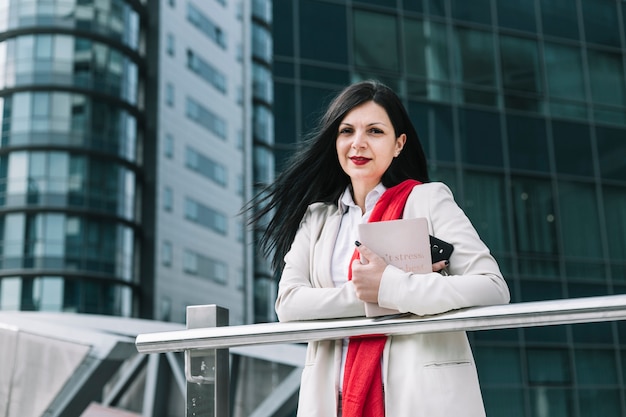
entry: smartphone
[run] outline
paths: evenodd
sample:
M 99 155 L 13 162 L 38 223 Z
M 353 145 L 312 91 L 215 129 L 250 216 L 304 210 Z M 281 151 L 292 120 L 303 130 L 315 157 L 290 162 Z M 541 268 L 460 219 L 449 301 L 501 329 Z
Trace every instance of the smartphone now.
M 432 263 L 435 263 L 440 261 L 449 259 L 454 249 L 453 245 L 449 243 L 435 237 L 431 235 L 429 236 L 431 249 Z

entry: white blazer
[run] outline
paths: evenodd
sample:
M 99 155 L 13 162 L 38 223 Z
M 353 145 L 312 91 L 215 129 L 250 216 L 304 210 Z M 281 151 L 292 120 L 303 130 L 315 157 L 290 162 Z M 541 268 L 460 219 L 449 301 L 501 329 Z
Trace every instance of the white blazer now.
M 447 276 L 438 273 L 418 274 L 407 273 L 390 265 L 386 268 L 381 281 L 378 302 L 381 306 L 420 315 L 429 315 L 466 307 L 509 303 L 509 290 L 496 262 L 467 217 L 456 203 L 449 188 L 441 183 L 426 183 L 415 187 L 408 198 L 403 218 L 425 217 L 428 221 L 429 233 L 454 245 Z M 475 365 L 465 332 L 442 333 L 388 337 L 383 354 L 383 375 L 386 415 L 390 417 L 447 417 L 456 415 L 481 417 L 485 415 Z M 307 210 L 290 250 L 285 257 L 285 267 L 281 278 L 275 307 L 279 321 L 289 321 L 364 316 L 364 304 L 356 296 L 353 285 L 349 282 L 341 287 L 334 287 L 330 265 L 333 250 L 342 215 L 336 205 L 314 203 Z M 309 342 L 302 378 L 297 416 L 331 417 L 336 415 L 342 347 L 342 340 Z

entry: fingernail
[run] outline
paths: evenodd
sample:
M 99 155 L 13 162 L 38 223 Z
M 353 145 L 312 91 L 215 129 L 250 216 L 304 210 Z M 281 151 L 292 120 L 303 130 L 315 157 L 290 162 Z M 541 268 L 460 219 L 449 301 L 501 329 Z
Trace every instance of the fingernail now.
M 362 245 L 361 244 L 358 240 L 357 240 L 356 239 L 355 244 L 357 247 Z
M 448 266 L 449 264 L 449 260 L 445 260 L 445 265 Z

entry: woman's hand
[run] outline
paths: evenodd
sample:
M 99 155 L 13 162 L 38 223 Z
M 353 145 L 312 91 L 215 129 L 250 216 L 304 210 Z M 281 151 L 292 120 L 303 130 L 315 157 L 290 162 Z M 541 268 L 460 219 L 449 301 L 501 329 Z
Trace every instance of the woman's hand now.
M 378 294 L 383 272 L 388 265 L 385 260 L 377 255 L 364 245 L 358 245 L 357 248 L 360 254 L 360 259 L 356 259 L 352 264 L 352 281 L 356 292 L 357 298 L 365 302 L 378 303 Z M 432 264 L 432 272 L 441 272 L 447 267 L 449 263 L 446 259 L 445 260 Z
M 360 259 L 353 260 L 352 267 L 352 282 L 355 288 L 356 294 L 359 299 L 365 302 L 378 303 L 378 294 L 383 272 L 387 266 L 386 261 L 377 255 L 364 245 L 358 245 L 357 248 L 360 254 Z

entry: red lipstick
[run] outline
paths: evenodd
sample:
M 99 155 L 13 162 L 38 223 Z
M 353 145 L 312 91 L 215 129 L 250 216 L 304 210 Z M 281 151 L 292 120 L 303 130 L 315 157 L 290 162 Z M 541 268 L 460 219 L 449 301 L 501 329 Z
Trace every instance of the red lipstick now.
M 349 159 L 356 165 L 364 165 L 370 161 L 370 158 L 367 158 L 358 156 L 349 157 L 351 158 Z

